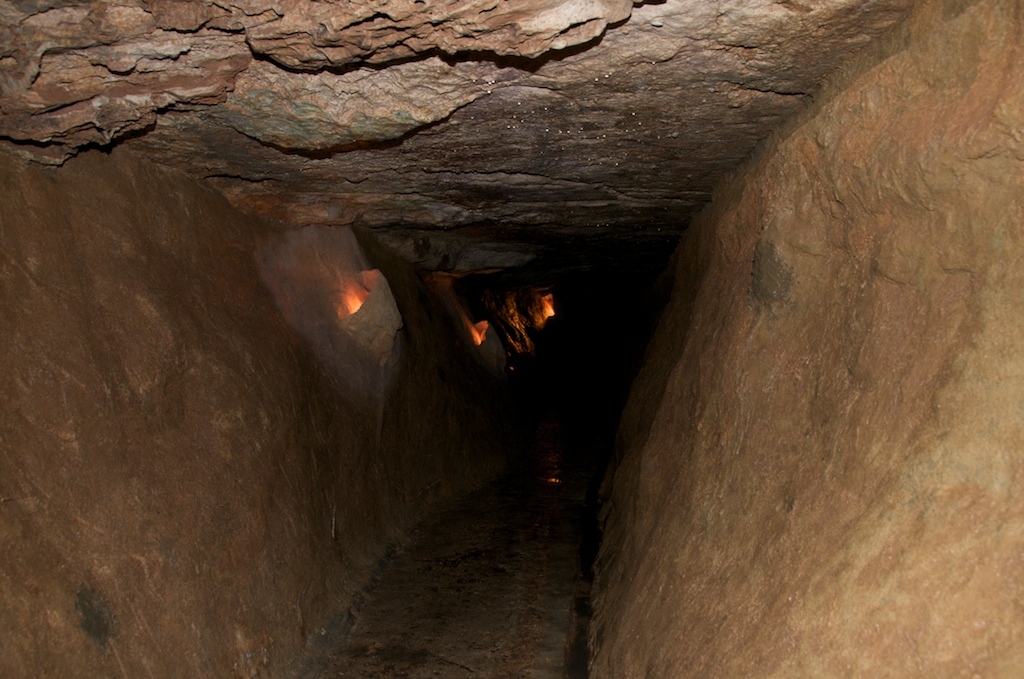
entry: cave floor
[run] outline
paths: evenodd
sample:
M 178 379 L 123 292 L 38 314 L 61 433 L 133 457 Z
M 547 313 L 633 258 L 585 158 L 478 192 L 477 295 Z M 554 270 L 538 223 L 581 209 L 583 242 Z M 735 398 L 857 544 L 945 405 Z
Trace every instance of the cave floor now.
M 353 627 L 333 641 L 328 655 L 299 676 L 305 679 L 336 677 L 365 679 L 384 678 L 470 677 L 563 679 L 583 676 L 578 635 L 570 634 L 570 628 L 578 625 L 571 614 L 579 584 L 581 525 L 588 480 L 593 469 L 566 466 L 561 424 L 551 417 L 542 421 L 526 461 L 513 473 L 479 491 L 448 504 L 413 530 L 409 540 L 389 560 L 375 585 L 357 611 Z M 575 636 L 574 651 L 566 669 L 567 647 Z

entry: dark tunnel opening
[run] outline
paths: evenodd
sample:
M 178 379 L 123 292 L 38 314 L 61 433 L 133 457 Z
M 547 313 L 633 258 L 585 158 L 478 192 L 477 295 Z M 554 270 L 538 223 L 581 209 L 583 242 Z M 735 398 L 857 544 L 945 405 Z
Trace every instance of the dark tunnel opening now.
M 515 420 L 533 435 L 522 460 L 513 460 L 509 475 L 549 475 L 550 469 L 531 457 L 539 450 L 558 449 L 560 473 L 585 477 L 584 487 L 570 512 L 575 516 L 579 541 L 575 590 L 566 638 L 564 676 L 568 679 L 585 679 L 588 675 L 588 639 L 594 566 L 601 540 L 599 490 L 613 454 L 617 429 L 632 381 L 639 370 L 647 344 L 667 297 L 669 271 L 650 265 L 640 268 L 587 270 L 545 278 L 535 285 L 516 279 L 510 287 L 501 276 L 472 276 L 459 281 L 458 289 L 466 298 L 478 301 L 469 305 L 475 317 L 486 318 L 504 339 L 507 353 L 506 376 Z
M 463 465 L 441 465 L 397 498 L 427 508 L 407 524 L 407 532 L 389 536 L 383 554 L 343 608 L 334 611 L 296 670 L 299 676 L 388 676 L 396 672 L 442 672 L 446 663 L 498 672 L 522 662 L 574 678 L 586 676 L 588 627 L 594 562 L 600 542 L 598 488 L 614 449 L 618 421 L 669 284 L 660 268 L 667 256 L 653 257 L 645 247 L 625 259 L 642 267 L 558 269 L 464 276 L 413 270 L 384 249 L 370 232 L 321 227 L 293 231 L 272 237 L 260 246 L 261 273 L 285 322 L 304 339 L 333 388 L 383 434 L 398 438 L 398 448 L 387 454 L 408 457 L 413 436 L 427 457 L 445 461 L 434 440 L 447 449 L 446 438 L 466 448 Z M 365 492 L 380 492 L 388 459 L 371 459 Z M 337 471 L 328 465 L 314 471 L 313 482 L 329 489 Z M 471 661 L 473 643 L 494 638 L 491 655 Z M 440 408 L 425 418 L 418 411 L 423 398 Z M 503 614 L 479 609 L 479 602 L 490 599 Z M 477 458 L 502 461 L 477 472 Z M 516 621 L 510 630 L 496 631 L 506 622 L 505 615 Z M 451 600 L 461 597 L 465 605 L 452 611 Z M 335 508 L 331 506 L 331 537 L 335 537 Z M 431 431 L 413 429 L 422 419 Z
M 455 291 L 465 300 L 470 323 L 488 322 L 504 340 L 507 353 L 503 382 L 512 436 L 503 441 L 509 461 L 505 470 L 481 491 L 447 501 L 417 524 L 410 538 L 393 544 L 353 607 L 340 615 L 299 672 L 300 677 L 397 675 L 430 676 L 429 672 L 477 672 L 484 665 L 496 677 L 524 662 L 542 676 L 584 679 L 588 676 L 588 643 L 594 563 L 600 543 L 598 491 L 614 449 L 618 421 L 653 327 L 666 300 L 667 274 L 650 265 L 643 269 L 589 270 L 540 279 L 538 284 L 488 275 L 470 276 L 455 281 Z M 495 628 L 508 624 L 515 630 L 502 653 L 486 661 L 474 654 L 474 644 L 493 637 Z M 409 568 L 410 560 L 434 563 L 426 572 Z M 477 602 L 491 597 L 494 610 L 479 610 Z M 526 601 L 518 600 L 517 589 L 536 590 Z M 452 612 L 449 601 L 463 597 L 462 609 Z M 410 647 L 428 650 L 410 655 Z M 426 619 L 435 629 L 423 630 Z M 507 332 L 520 333 L 509 341 Z

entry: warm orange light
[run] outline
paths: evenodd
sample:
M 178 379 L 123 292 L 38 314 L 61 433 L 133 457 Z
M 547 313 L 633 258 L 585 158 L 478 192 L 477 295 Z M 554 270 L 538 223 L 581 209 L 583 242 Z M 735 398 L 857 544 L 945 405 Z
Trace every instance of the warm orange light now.
M 358 312 L 369 297 L 380 275 L 380 270 L 373 269 L 361 272 L 358 276 L 350 279 L 343 280 L 339 285 L 335 301 L 337 318 L 342 319 Z
M 541 328 L 543 328 L 548 319 L 556 315 L 554 305 L 553 293 L 548 293 L 540 297 L 542 308 L 542 319 L 540 325 Z
M 489 327 L 488 321 L 484 320 L 474 324 L 470 325 L 469 330 L 474 344 L 478 346 L 482 345 L 486 338 L 486 334 Z
M 552 292 L 540 297 L 543 305 L 543 312 L 545 320 L 555 315 L 554 302 Z
M 362 287 L 361 285 L 352 283 L 341 289 L 338 295 L 337 312 L 339 318 L 343 318 L 357 312 L 369 297 L 369 291 Z

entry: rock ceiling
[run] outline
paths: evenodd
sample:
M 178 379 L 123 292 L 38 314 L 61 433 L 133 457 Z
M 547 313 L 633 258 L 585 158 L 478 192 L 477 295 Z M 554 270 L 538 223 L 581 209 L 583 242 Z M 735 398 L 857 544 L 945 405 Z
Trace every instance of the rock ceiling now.
M 0 4 L 0 138 L 6 147 L 43 163 L 60 163 L 84 148 L 122 142 L 213 183 L 239 207 L 294 225 L 350 225 L 374 228 L 386 242 L 427 268 L 467 271 L 511 267 L 558 252 L 563 262 L 607 263 L 664 251 L 710 194 L 711 188 L 783 119 L 805 105 L 827 72 L 897 20 L 913 0 L 672 0 L 635 6 L 624 0 L 416 0 L 341 2 L 326 0 L 6 0 Z

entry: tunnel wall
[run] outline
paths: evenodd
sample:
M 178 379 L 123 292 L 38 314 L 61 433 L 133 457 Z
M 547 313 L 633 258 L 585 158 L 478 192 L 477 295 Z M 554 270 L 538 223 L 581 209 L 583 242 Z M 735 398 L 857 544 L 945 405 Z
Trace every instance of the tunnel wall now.
M 454 333 L 412 272 L 376 250 L 370 256 L 387 277 L 403 316 L 401 364 L 383 401 L 342 399 L 346 384 L 321 367 L 309 346 L 287 327 L 259 278 L 254 253 L 270 226 L 233 210 L 223 198 L 184 177 L 116 152 L 88 153 L 58 170 L 29 167 L 8 157 L 0 158 L 0 476 L 0 677 L 284 677 L 309 642 L 359 598 L 385 550 L 428 504 L 479 484 L 502 468 L 501 427 L 488 413 L 500 411 L 497 386 L 454 341 Z
M 614 474 L 606 482 L 606 532 L 598 563 L 593 676 L 601 679 L 643 677 L 1007 677 L 1024 675 L 1024 202 L 1024 12 L 1019 1 L 922 1 L 900 30 L 837 74 L 814 108 L 763 148 L 700 216 L 676 253 L 674 291 L 627 407 Z

